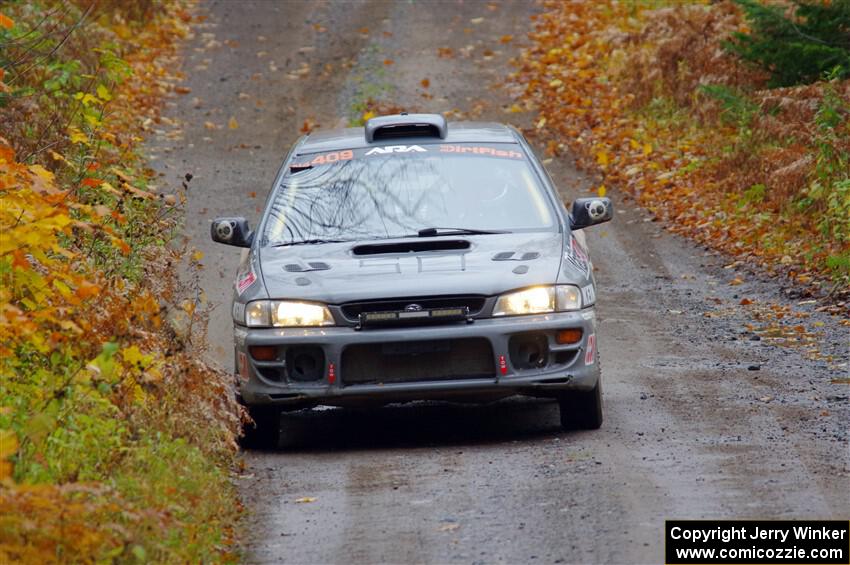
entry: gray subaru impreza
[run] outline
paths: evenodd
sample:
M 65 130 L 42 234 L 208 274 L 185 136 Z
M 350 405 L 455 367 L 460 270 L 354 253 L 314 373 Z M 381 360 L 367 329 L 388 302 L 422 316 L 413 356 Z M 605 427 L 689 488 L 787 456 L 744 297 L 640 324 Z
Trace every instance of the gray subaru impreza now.
M 562 426 L 572 429 L 596 429 L 602 424 L 602 401 L 594 306 L 596 297 L 592 265 L 580 229 L 612 219 L 612 205 L 608 198 L 580 198 L 567 212 L 551 180 L 520 133 L 509 126 L 487 123 L 446 122 L 441 115 L 403 114 L 372 118 L 363 127 L 317 132 L 301 138 L 285 157 L 255 231 L 242 217 L 217 218 L 210 230 L 215 242 L 246 248 L 235 282 L 232 309 L 239 397 L 256 422 L 245 429 L 247 440 L 278 445 L 288 432 L 280 422 L 281 412 L 317 406 L 378 405 L 419 400 L 493 401 L 513 394 L 558 399 Z

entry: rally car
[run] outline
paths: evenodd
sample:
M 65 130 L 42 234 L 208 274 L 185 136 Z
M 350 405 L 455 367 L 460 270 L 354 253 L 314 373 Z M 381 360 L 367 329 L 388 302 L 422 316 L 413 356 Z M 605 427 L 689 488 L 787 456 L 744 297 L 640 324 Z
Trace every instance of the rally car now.
M 232 309 L 240 399 L 256 422 L 245 430 L 248 438 L 275 444 L 284 440 L 287 429 L 279 423 L 281 411 L 324 405 L 374 405 L 421 400 L 492 401 L 516 394 L 557 399 L 564 428 L 596 429 L 603 420 L 599 358 L 594 307 L 596 296 L 592 264 L 578 230 L 612 219 L 612 204 L 608 198 L 576 198 L 569 214 L 547 174 L 518 130 L 501 124 L 448 122 L 441 115 L 401 114 L 368 119 L 364 127 L 318 132 L 300 138 L 283 161 L 255 231 L 243 217 L 217 218 L 210 225 L 213 241 L 247 249 L 235 280 Z

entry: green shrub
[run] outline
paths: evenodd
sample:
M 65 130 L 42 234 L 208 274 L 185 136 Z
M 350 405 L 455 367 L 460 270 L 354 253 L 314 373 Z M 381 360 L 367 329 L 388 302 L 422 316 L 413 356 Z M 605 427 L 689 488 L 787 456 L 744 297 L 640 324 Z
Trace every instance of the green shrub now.
M 763 4 L 756 0 L 735 0 L 743 9 L 752 27 L 751 33 L 735 33 L 732 40 L 725 43 L 726 48 L 744 59 L 756 63 L 772 74 L 769 86 L 774 87 L 810 83 L 818 80 L 826 73 L 838 67 L 837 78 L 850 77 L 850 0 L 834 0 L 830 2 L 815 0 L 793 0 L 794 8 L 792 17 L 786 17 L 784 6 Z

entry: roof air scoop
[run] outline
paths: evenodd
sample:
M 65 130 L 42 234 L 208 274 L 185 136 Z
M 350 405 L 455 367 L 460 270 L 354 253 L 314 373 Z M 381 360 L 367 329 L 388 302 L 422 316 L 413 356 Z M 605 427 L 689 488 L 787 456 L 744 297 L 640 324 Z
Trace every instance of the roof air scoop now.
M 443 139 L 447 136 L 447 123 L 444 117 L 438 114 L 409 114 L 404 113 L 378 117 L 367 120 L 365 127 L 365 136 L 368 143 L 385 139 L 391 139 L 413 137 L 431 137 Z

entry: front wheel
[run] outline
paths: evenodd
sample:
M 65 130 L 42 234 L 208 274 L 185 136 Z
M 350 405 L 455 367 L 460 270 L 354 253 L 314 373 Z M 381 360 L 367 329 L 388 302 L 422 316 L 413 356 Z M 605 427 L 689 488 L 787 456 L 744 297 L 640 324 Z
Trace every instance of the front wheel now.
M 310 421 L 301 414 L 284 414 L 281 408 L 272 406 L 249 406 L 248 411 L 254 422 L 243 426 L 243 435 L 241 439 L 241 446 L 256 449 L 290 449 L 304 447 L 308 442 L 311 429 Z
M 244 424 L 243 429 L 243 434 L 240 441 L 243 447 L 256 448 L 268 448 L 272 449 L 278 447 L 281 437 L 281 410 L 273 407 L 254 406 L 248 408 L 248 412 L 253 422 Z
M 560 419 L 562 428 L 566 430 L 595 430 L 601 427 L 603 420 L 603 413 L 601 387 L 601 376 L 594 388 L 588 391 L 571 391 L 563 394 L 559 399 Z

